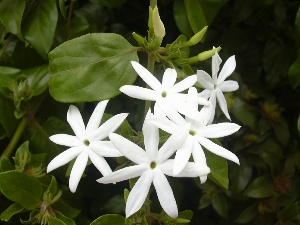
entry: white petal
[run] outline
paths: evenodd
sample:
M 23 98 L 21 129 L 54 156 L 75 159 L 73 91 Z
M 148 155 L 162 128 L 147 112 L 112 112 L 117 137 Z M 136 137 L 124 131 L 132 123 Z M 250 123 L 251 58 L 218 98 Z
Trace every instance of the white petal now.
M 210 103 L 211 103 L 210 107 L 212 108 L 209 109 L 210 115 L 210 119 L 208 120 L 208 124 L 211 124 L 213 120 L 215 115 L 216 105 L 216 93 L 217 92 L 213 91 L 209 99 Z
M 156 77 L 152 75 L 149 71 L 137 62 L 133 61 L 131 61 L 131 63 L 133 67 L 138 74 L 148 85 L 150 87 L 154 90 L 159 91 L 161 90 L 161 84 L 157 79 Z
M 177 104 L 174 103 L 174 108 L 180 113 L 192 119 L 197 120 L 201 120 L 201 115 L 197 108 L 194 108 L 190 106 L 186 103 L 181 102 L 177 102 Z
M 111 141 L 95 141 L 97 142 L 92 142 L 89 146 L 90 149 L 100 156 L 107 157 L 118 157 L 123 156 L 123 154 L 117 150 L 113 144 L 112 145 Z
M 113 172 L 97 180 L 97 182 L 105 184 L 112 183 L 114 183 L 126 180 L 140 176 L 147 170 L 149 169 L 149 165 L 147 164 L 139 164 L 141 165 L 136 165 L 123 168 L 119 170 Z
M 126 205 L 126 216 L 127 218 L 139 210 L 143 204 L 149 192 L 150 187 L 153 180 L 153 172 L 151 171 L 145 171 L 135 184 L 130 193 L 127 200 Z
M 217 89 L 216 94 L 217 99 L 220 107 L 222 111 L 229 120 L 230 120 L 230 116 L 228 112 L 227 103 L 225 98 L 223 94 L 220 89 Z
M 204 71 L 202 70 L 197 70 L 197 80 L 200 85 L 205 89 L 213 90 L 214 88 L 214 84 L 212 79 L 211 76 Z
M 82 141 L 77 138 L 76 136 L 72 136 L 67 134 L 57 134 L 49 137 L 50 140 L 55 143 L 61 145 L 72 147 L 78 146 L 82 144 Z
M 69 185 L 70 191 L 74 193 L 75 192 L 76 192 L 77 187 L 80 180 L 87 164 L 88 159 L 88 155 L 84 150 L 77 158 L 73 166 L 70 174 Z
M 84 151 L 84 147 L 80 146 L 76 147 L 73 147 L 68 149 L 61 153 L 53 159 L 51 161 L 48 165 L 47 168 L 47 173 L 51 172 L 53 170 L 66 164 L 72 160 L 77 156 L 83 151 Z
M 114 116 L 109 119 L 96 130 L 93 135 L 91 139 L 91 141 L 95 141 L 102 140 L 107 137 L 117 129 L 123 122 L 128 115 L 128 113 L 122 113 Z
M 121 136 L 113 133 L 109 135 L 109 137 L 111 141 L 114 145 L 124 156 L 132 161 L 137 164 L 146 163 L 150 162 L 148 161 L 150 160 L 146 157 L 146 153 L 144 150 L 134 143 Z
M 98 103 L 93 112 L 90 118 L 86 127 L 86 132 L 91 135 L 91 133 L 95 131 L 100 125 L 101 120 L 103 116 L 103 114 L 107 105 L 108 101 L 109 100 L 105 100 Z
M 175 198 L 173 192 L 169 183 L 167 179 L 160 169 L 155 169 L 155 174 L 153 179 L 153 183 L 157 193 L 158 199 L 164 211 L 171 217 L 176 218 L 178 215 L 178 210 Z
M 176 150 L 180 148 L 185 141 L 189 134 L 190 126 L 190 124 L 186 124 L 179 129 L 173 134 L 167 140 L 160 149 L 158 153 L 158 157 L 157 162 L 160 163 L 161 163 L 168 159 Z
M 217 85 L 220 85 L 227 77 L 231 75 L 234 70 L 235 70 L 236 64 L 235 56 L 230 56 L 232 57 L 228 58 L 219 74 L 217 81 Z
M 162 81 L 162 89 L 167 91 L 168 90 L 175 84 L 177 76 L 176 70 L 174 69 L 167 68 L 164 73 Z
M 225 81 L 220 85 L 219 86 L 220 90 L 223 92 L 231 92 L 237 90 L 239 87 L 238 82 L 230 80 L 226 81 Z
M 208 89 L 206 89 L 202 91 L 197 95 L 200 97 L 205 99 L 209 99 L 210 98 L 213 91 Z
M 186 140 L 180 149 L 177 150 L 176 153 L 174 160 L 175 160 L 173 169 L 173 173 L 174 175 L 178 175 L 184 168 L 188 162 L 191 155 L 191 153 L 193 149 L 193 138 L 189 136 L 188 136 Z
M 198 93 L 196 88 L 195 87 L 191 87 L 190 89 L 189 87 L 188 94 L 187 105 L 191 106 L 190 107 L 195 109 L 198 110 Z
M 209 106 L 210 104 L 210 102 L 206 100 L 208 99 L 203 97 L 198 96 L 198 101 L 197 101 L 199 105 Z
M 203 137 L 210 138 L 218 138 L 227 136 L 232 134 L 236 132 L 240 129 L 240 126 L 234 123 L 220 123 L 216 124 L 208 125 L 198 130 L 197 129 L 197 134 Z
M 177 130 L 179 126 L 178 126 L 173 122 L 166 117 L 156 117 L 158 118 L 151 119 L 150 122 L 154 124 L 154 125 L 168 133 L 172 134 L 173 133 Z
M 222 61 L 220 57 L 219 56 L 218 52 L 216 51 L 214 56 L 212 58 L 212 78 L 215 84 L 217 80 L 217 74 L 219 70 L 219 67 Z
M 163 98 L 159 98 L 156 102 L 156 103 L 169 119 L 178 125 L 186 124 L 184 119 L 174 108 L 174 104 L 177 104 L 175 103 L 173 104 L 169 101 Z
M 138 86 L 130 85 L 125 85 L 120 88 L 120 90 L 121 92 L 133 98 L 144 100 L 155 101 L 157 97 L 157 92 L 154 91 L 150 89 L 144 88 Z
M 90 159 L 96 168 L 100 171 L 103 176 L 105 176 L 111 173 L 112 171 L 110 167 L 106 161 L 103 157 L 98 155 L 92 151 L 90 150 L 87 151 Z
M 175 84 L 170 90 L 171 93 L 176 93 L 181 92 L 193 86 L 197 81 L 197 75 L 192 75 L 190 76 L 189 76 L 181 81 Z
M 164 163 L 160 165 L 160 169 L 164 172 L 163 173 L 169 176 L 178 177 L 195 177 L 206 176 L 210 173 L 210 169 L 206 165 L 202 165 L 197 163 L 192 162 L 188 162 L 181 172 L 175 176 L 172 171 L 172 166 L 174 166 L 174 161 L 175 160 L 171 159 L 164 162 Z
M 71 105 L 67 113 L 67 120 L 76 136 L 79 138 L 77 139 L 83 140 L 86 138 L 85 135 L 85 126 L 81 115 L 77 107 L 73 105 Z
M 150 161 L 157 159 L 159 140 L 159 130 L 155 125 L 150 122 L 148 118 L 150 117 L 151 120 L 151 114 L 150 110 L 149 110 L 145 119 L 144 122 L 142 130 L 144 138 L 144 142 L 147 156 Z
M 236 155 L 224 148 L 218 145 L 206 138 L 200 137 L 198 136 L 197 138 L 200 144 L 206 148 L 209 151 L 221 157 L 225 158 L 238 164 L 239 164 L 239 160 Z
M 193 151 L 192 153 L 194 161 L 197 165 L 201 165 L 203 167 L 207 167 L 206 158 L 206 157 L 202 148 L 198 141 L 195 140 L 193 147 Z M 207 174 L 205 175 L 199 176 L 200 180 L 201 183 L 205 183 L 207 179 Z

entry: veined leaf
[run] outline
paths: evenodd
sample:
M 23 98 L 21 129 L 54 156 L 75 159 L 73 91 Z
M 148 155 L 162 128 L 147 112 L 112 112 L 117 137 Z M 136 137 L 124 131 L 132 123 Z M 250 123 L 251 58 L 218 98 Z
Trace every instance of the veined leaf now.
M 120 93 L 119 88 L 126 84 L 132 84 L 135 80 L 137 75 L 131 65 L 130 61 L 138 61 L 137 49 L 132 46 L 126 39 L 119 35 L 106 33 L 99 33 L 95 34 L 90 34 L 79 37 L 62 44 L 49 53 L 50 65 L 50 77 L 49 86 L 51 95 L 58 101 L 65 102 L 85 102 L 98 101 L 111 98 Z

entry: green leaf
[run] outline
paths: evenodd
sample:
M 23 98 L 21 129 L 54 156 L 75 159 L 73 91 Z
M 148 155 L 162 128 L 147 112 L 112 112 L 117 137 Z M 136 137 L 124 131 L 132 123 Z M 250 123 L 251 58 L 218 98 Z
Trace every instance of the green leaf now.
M 15 164 L 15 166 L 18 171 L 23 172 L 25 168 L 26 165 L 30 162 L 31 158 L 31 153 L 29 151 L 29 146 L 28 148 L 29 142 L 30 141 L 25 141 L 17 150 L 14 158 Z
M 214 18 L 217 13 L 221 7 L 226 1 L 227 0 L 213 0 L 215 1 L 209 0 L 184 0 L 184 2 L 188 17 L 190 24 L 195 34 L 199 31 L 204 27 L 210 25 Z
M 56 211 L 55 212 L 56 218 L 61 220 L 62 221 L 67 225 L 76 225 L 73 219 L 67 217 L 60 212 Z
M 58 201 L 53 204 L 53 209 L 54 207 L 56 211 L 59 211 L 66 216 L 70 218 L 74 218 L 80 214 L 81 210 L 77 209 L 76 209 L 72 207 L 68 204 L 67 204 L 61 197 Z
M 246 196 L 254 198 L 264 198 L 272 196 L 275 192 L 275 188 L 274 187 L 273 182 L 270 176 L 266 175 L 265 176 L 261 176 L 257 178 L 245 189 L 244 194 Z
M 241 193 L 245 188 L 248 184 L 251 178 L 252 174 L 252 167 L 247 164 L 243 158 L 240 158 L 240 166 L 236 167 L 234 164 L 235 168 L 231 170 L 230 171 L 230 189 L 235 195 Z
M 61 13 L 66 20 L 67 17 L 67 12 L 66 8 L 65 3 L 66 0 L 59 0 L 59 8 Z
M 4 156 L 0 158 L 0 172 L 4 172 L 6 171 L 13 170 L 15 169 L 13 165 L 7 157 Z
M 123 216 L 116 214 L 108 214 L 101 216 L 92 222 L 90 225 L 120 225 L 124 225 L 125 223 L 125 218 Z
M 36 67 L 24 70 L 22 72 L 27 76 L 28 82 L 29 87 L 33 93 L 33 96 L 35 96 L 39 95 L 45 91 L 47 87 L 49 78 L 48 65 L 44 65 L 42 66 Z
M 103 6 L 111 8 L 116 7 L 120 7 L 124 2 L 125 4 L 126 0 L 90 0 L 90 2 L 101 5 L 102 6 Z
M 225 218 L 228 218 L 228 204 L 226 200 L 224 195 L 222 194 L 215 194 L 217 195 L 213 195 L 212 200 L 212 205 L 215 210 L 216 210 L 219 215 Z
M 12 216 L 21 212 L 24 210 L 23 206 L 21 206 L 21 205 L 17 203 L 13 203 L 13 204 L 6 209 L 6 210 L 1 213 L 0 218 L 2 220 L 7 222 Z
M 37 207 L 40 202 L 43 193 L 43 189 L 41 183 L 36 179 L 27 175 L 27 174 L 17 171 L 8 171 L 6 172 L 0 173 L 0 189 L 3 194 L 9 199 L 21 205 L 26 209 L 31 210 Z
M 184 34 L 189 37 L 191 37 L 193 33 L 193 31 L 190 25 L 187 13 L 184 7 L 184 1 L 180 0 L 175 0 L 174 5 L 173 12 L 174 10 L 174 18 L 177 26 L 180 31 Z
M 0 94 L 0 109 L 1 107 L 0 114 L 0 122 L 2 125 L 6 133 L 6 136 L 11 137 L 15 131 L 20 121 L 21 120 L 17 120 L 14 115 L 15 107 L 13 102 L 8 99 L 4 97 Z
M 0 19 L 3 24 L 7 30 L 8 31 L 18 36 L 18 38 L 22 39 L 21 28 L 21 23 L 23 15 L 25 8 L 25 0 L 12 0 L 14 1 L 8 0 L 2 0 L 0 3 Z
M 300 136 L 300 116 L 299 114 L 297 124 L 298 133 Z
M 130 61 L 138 61 L 136 50 L 126 39 L 119 35 L 106 33 L 100 33 L 98 34 L 90 34 L 79 37 L 62 44 L 49 53 L 50 65 L 50 77 L 49 86 L 52 97 L 58 101 L 65 102 L 85 102 L 98 101 L 111 98 L 120 93 L 119 88 L 126 84 L 132 84 L 135 80 L 137 75 L 131 65 Z
M 49 51 L 52 45 L 58 18 L 58 13 L 56 3 L 56 1 L 50 0 L 39 0 L 34 2 L 31 6 L 31 10 L 28 14 L 22 30 L 25 38 L 36 50 L 40 55 L 46 58 Z
M 258 214 L 257 209 L 257 208 L 256 204 L 253 205 L 247 208 L 243 211 L 242 212 L 236 219 L 235 222 L 238 223 L 248 223 Z
M 207 160 L 208 167 L 211 169 L 210 175 L 209 173 L 208 178 L 212 180 L 213 182 L 222 187 L 227 189 L 228 187 L 229 182 L 228 175 L 228 165 L 227 160 L 221 157 L 214 154 L 207 150 L 205 150 L 205 153 Z M 219 142 L 217 144 L 221 145 Z
M 283 220 L 288 220 L 295 219 L 300 216 L 299 215 L 300 211 L 299 202 L 295 202 L 295 203 L 285 206 L 279 213 L 278 218 L 282 219 Z
M 114 196 L 106 202 L 102 209 L 104 209 L 112 213 L 116 213 L 120 214 L 124 212 L 125 207 L 125 203 L 124 199 L 123 194 L 119 194 Z
M 251 112 L 249 108 L 243 101 L 238 98 L 234 98 L 234 105 L 230 108 L 232 113 L 237 120 L 244 125 L 251 128 L 252 129 L 256 128 L 255 127 L 256 120 L 253 113 Z
M 300 83 L 300 50 L 298 53 L 298 57 L 296 59 L 290 67 L 288 71 L 289 81 L 290 84 L 294 89 L 298 87 Z
M 67 224 L 60 219 L 59 219 L 55 217 L 48 217 L 48 225 L 69 225 Z

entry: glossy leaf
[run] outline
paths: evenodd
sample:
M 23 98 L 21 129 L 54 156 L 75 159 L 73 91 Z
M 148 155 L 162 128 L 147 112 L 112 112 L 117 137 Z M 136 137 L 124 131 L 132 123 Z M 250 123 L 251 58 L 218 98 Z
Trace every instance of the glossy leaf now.
M 76 225 L 73 219 L 67 217 L 60 212 L 56 211 L 55 212 L 56 218 L 60 220 L 66 224 L 67 225 Z
M 229 217 L 228 216 L 228 204 L 224 195 L 222 194 L 217 194 L 212 197 L 212 205 L 215 210 L 216 210 L 219 215 L 225 218 Z
M 187 13 L 185 9 L 184 1 L 180 0 L 175 0 L 174 5 L 174 18 L 177 26 L 182 33 L 189 37 L 191 37 L 193 33 L 193 31 L 191 27 L 189 22 Z
M 69 225 L 67 224 L 60 219 L 55 217 L 48 217 L 48 225 Z
M 8 171 L 6 172 L 0 173 L 0 189 L 3 194 L 9 199 L 21 205 L 26 209 L 31 210 L 37 207 L 40 202 L 41 197 L 43 192 L 42 184 L 36 179 L 27 175 L 27 174 L 17 171 Z
M 291 85 L 294 89 L 298 87 L 300 84 L 300 53 L 299 51 L 298 56 L 291 66 L 290 67 L 288 71 L 289 79 Z
M 0 3 L 0 19 L 3 25 L 5 26 L 6 30 L 16 35 L 21 39 L 22 39 L 21 28 L 21 24 L 23 15 L 25 8 L 25 0 L 13 0 L 15 1 L 7 0 L 2 0 Z
M 227 160 L 214 154 L 209 151 L 205 151 L 205 153 L 207 161 L 208 166 L 211 170 L 211 171 L 208 177 L 210 179 L 215 183 L 220 186 L 227 189 L 229 184 L 228 173 L 228 165 Z
M 258 212 L 257 213 L 257 208 L 256 204 L 253 205 L 247 208 L 243 211 L 242 212 L 235 220 L 236 223 L 241 223 L 243 224 L 248 223 L 256 216 Z
M 110 224 L 119 225 L 124 225 L 125 223 L 125 218 L 123 216 L 116 214 L 108 214 L 101 216 L 92 222 L 90 225 L 112 225 Z
M 24 70 L 22 72 L 27 76 L 28 82 L 29 87 L 33 93 L 33 96 L 35 96 L 39 95 L 45 91 L 47 87 L 49 78 L 48 65 L 44 65 L 42 66 L 36 67 Z
M 267 176 L 261 176 L 257 178 L 248 186 L 244 192 L 244 195 L 249 197 L 256 198 L 264 198 L 272 196 L 275 192 L 275 190 L 271 177 L 266 175 Z
M 24 210 L 23 206 L 21 206 L 21 205 L 17 203 L 14 203 L 11 205 L 5 210 L 1 213 L 0 218 L 2 221 L 6 221 L 7 222 L 12 216 L 21 212 Z
M 196 33 L 202 29 L 204 27 L 210 25 L 220 8 L 225 2 L 225 0 L 219 0 L 215 1 L 209 0 L 184 0 L 184 2 L 186 9 L 189 21 L 194 33 Z
M 50 0 L 38 0 L 32 5 L 32 9 L 28 15 L 24 24 L 23 31 L 24 36 L 27 41 L 31 44 L 40 55 L 46 58 L 49 51 L 52 45 L 56 27 L 56 25 L 58 18 L 58 13 L 56 3 L 56 1 Z
M 9 159 L 6 157 L 4 156 L 0 158 L 0 172 L 4 172 L 6 171 L 13 170 L 15 169 L 13 165 Z
M 49 53 L 50 65 L 50 71 L 51 75 L 49 85 L 51 95 L 58 101 L 65 102 L 69 102 L 98 101 L 111 98 L 120 93 L 119 88 L 126 84 L 132 84 L 135 80 L 137 75 L 131 65 L 130 61 L 134 61 L 138 60 L 136 53 L 137 49 L 127 42 L 122 36 L 115 34 L 101 33 L 103 34 L 89 34 L 64 43 L 59 46 Z

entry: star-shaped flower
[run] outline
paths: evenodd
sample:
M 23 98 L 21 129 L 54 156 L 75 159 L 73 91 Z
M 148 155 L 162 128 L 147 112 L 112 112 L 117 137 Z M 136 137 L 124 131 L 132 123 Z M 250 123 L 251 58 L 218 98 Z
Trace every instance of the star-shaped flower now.
M 49 137 L 51 141 L 55 142 L 57 144 L 71 147 L 57 156 L 48 164 L 47 171 L 48 173 L 57 168 L 64 165 L 77 157 L 71 171 L 69 182 L 69 188 L 73 193 L 76 191 L 78 184 L 87 164 L 89 157 L 91 161 L 102 174 L 104 176 L 112 172 L 110 167 L 104 158 L 105 157 L 117 157 L 122 155 L 114 146 L 110 141 L 105 141 L 104 139 L 118 128 L 127 116 L 128 114 L 124 113 L 113 116 L 99 127 L 105 109 L 108 102 L 107 100 L 99 102 L 91 116 L 86 127 L 85 126 L 81 115 L 77 107 L 71 105 L 67 113 L 67 120 L 75 134 L 75 136 L 64 134 L 57 134 Z
M 190 76 L 175 84 L 177 78 L 177 74 L 175 69 L 171 69 L 169 68 L 165 70 L 162 80 L 162 83 L 145 68 L 137 62 L 131 61 L 132 65 L 135 70 L 138 74 L 147 84 L 152 89 L 144 88 L 138 86 L 130 85 L 125 85 L 120 88 L 120 91 L 129 96 L 134 98 L 151 101 L 155 101 L 161 109 L 166 116 L 175 121 L 180 117 L 179 113 L 183 114 L 195 119 L 199 118 L 199 112 L 193 109 L 191 109 L 185 104 L 186 98 L 186 94 L 180 93 L 183 91 L 194 85 L 197 81 L 197 75 Z M 201 104 L 201 100 L 199 98 L 199 104 Z
M 202 146 L 206 148 L 210 152 L 239 164 L 239 160 L 235 154 L 209 140 L 209 138 L 218 138 L 230 135 L 235 132 L 239 130 L 240 126 L 236 124 L 232 123 L 222 123 L 207 125 L 208 120 L 207 117 L 207 112 L 208 106 L 204 106 L 203 110 L 201 112 L 203 120 L 201 121 L 197 121 L 187 117 L 181 119 L 182 124 L 177 124 L 170 120 L 165 117 L 157 117 L 153 116 L 150 121 L 158 127 L 167 132 L 171 134 L 180 130 L 188 124 L 191 125 L 189 130 L 185 130 L 186 133 L 184 135 L 186 139 L 182 147 L 179 148 L 176 152 L 173 170 L 173 172 L 175 175 L 180 173 L 184 168 L 189 161 L 191 155 L 193 156 L 194 162 L 200 165 L 206 165 L 206 158 Z M 188 98 L 188 103 L 192 108 L 198 109 L 197 96 L 197 90 L 193 87 L 189 89 Z M 205 175 L 200 177 L 202 183 L 206 181 L 207 176 Z
M 177 205 L 171 188 L 165 175 L 173 176 L 173 168 L 174 160 L 168 158 L 182 145 L 186 138 L 191 125 L 188 124 L 182 127 L 182 129 L 172 134 L 158 151 L 159 139 L 159 129 L 147 120 L 152 113 L 148 112 L 143 127 L 145 150 L 128 140 L 117 134 L 110 134 L 109 137 L 112 142 L 121 153 L 137 165 L 127 167 L 114 172 L 97 180 L 99 183 L 113 183 L 133 178 L 140 176 L 129 194 L 126 204 L 126 217 L 128 217 L 139 210 L 143 204 L 148 194 L 151 184 L 153 183 L 160 203 L 165 212 L 172 217 L 178 217 L 178 212 Z M 195 177 L 207 175 L 211 170 L 205 165 L 197 165 L 193 162 L 189 162 L 176 177 Z
M 225 81 L 226 78 L 232 74 L 235 69 L 236 65 L 235 56 L 228 58 L 218 76 L 218 73 L 220 65 L 222 61 L 217 52 L 212 58 L 212 77 L 203 70 L 198 70 L 197 73 L 198 82 L 206 89 L 199 93 L 199 97 L 203 97 L 210 100 L 211 104 L 212 108 L 213 108 L 209 123 L 211 123 L 213 119 L 215 114 L 216 102 L 217 100 L 221 109 L 227 118 L 230 120 L 230 117 L 228 111 L 226 100 L 224 96 L 223 92 L 229 92 L 237 90 L 239 86 L 237 82 L 232 80 Z

